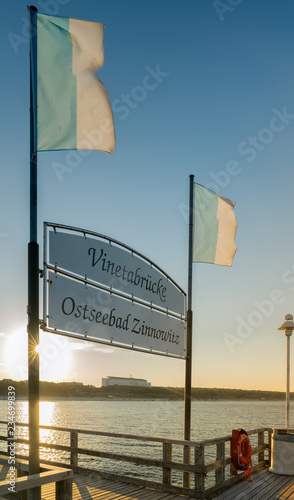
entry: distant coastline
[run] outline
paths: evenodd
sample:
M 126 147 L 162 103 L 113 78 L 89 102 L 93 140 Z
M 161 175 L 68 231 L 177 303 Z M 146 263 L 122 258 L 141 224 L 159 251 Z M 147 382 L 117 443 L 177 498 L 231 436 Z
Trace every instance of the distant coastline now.
M 121 386 L 117 385 L 104 387 L 97 387 L 76 382 L 65 382 L 57 383 L 40 381 L 40 401 L 47 401 L 69 400 L 78 401 L 127 401 L 132 400 L 149 401 L 154 400 L 171 401 L 184 400 L 184 388 L 166 387 L 147 387 Z M 192 388 L 192 401 L 217 401 L 221 400 L 236 401 L 285 401 L 285 393 L 277 391 L 247 390 L 216 388 L 197 388 Z M 10 379 L 4 379 L 0 381 L 0 400 L 7 400 L 7 393 L 9 385 L 15 387 L 16 396 L 16 400 L 23 401 L 27 400 L 28 391 L 27 386 L 27 381 L 14 381 Z M 293 399 L 294 393 L 291 393 L 291 398 Z

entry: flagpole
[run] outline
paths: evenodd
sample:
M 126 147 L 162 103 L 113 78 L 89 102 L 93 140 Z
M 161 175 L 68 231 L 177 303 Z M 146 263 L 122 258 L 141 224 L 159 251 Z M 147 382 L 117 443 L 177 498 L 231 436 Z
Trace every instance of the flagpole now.
M 190 175 L 189 196 L 189 238 L 188 261 L 188 274 L 187 317 L 187 334 L 185 383 L 184 406 L 184 439 L 189 441 L 191 433 L 191 390 L 192 368 L 192 321 L 193 317 L 192 308 L 192 278 L 193 262 L 192 258 L 193 252 L 193 219 L 194 211 L 193 213 L 194 201 L 194 175 Z M 189 464 L 190 462 L 191 455 L 189 446 L 184 446 L 183 459 L 184 457 L 184 463 Z M 184 473 L 183 478 L 183 483 L 184 487 L 190 487 L 190 473 Z
M 38 474 L 40 471 L 39 448 L 39 355 L 35 348 L 39 345 L 39 246 L 37 240 L 37 165 L 36 128 L 34 117 L 34 95 L 33 80 L 36 61 L 36 7 L 30 6 L 28 9 L 31 41 L 30 50 L 30 240 L 28 246 L 28 353 L 28 395 L 29 417 L 29 475 Z M 41 488 L 37 487 L 28 491 L 28 500 L 41 500 Z

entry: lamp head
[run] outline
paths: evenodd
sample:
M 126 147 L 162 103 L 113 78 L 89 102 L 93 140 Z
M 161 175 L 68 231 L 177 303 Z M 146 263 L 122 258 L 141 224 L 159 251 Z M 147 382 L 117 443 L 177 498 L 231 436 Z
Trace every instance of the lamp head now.
M 286 314 L 284 318 L 285 321 L 284 322 L 278 329 L 279 330 L 284 330 L 286 336 L 291 336 L 294 329 L 293 315 L 291 314 Z

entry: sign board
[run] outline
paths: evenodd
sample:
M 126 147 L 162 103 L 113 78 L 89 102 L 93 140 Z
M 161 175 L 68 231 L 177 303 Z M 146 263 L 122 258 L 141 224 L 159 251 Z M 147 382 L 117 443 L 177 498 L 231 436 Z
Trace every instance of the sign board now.
M 50 231 L 49 236 L 49 263 L 55 267 L 68 271 L 93 282 L 105 285 L 109 289 L 113 289 L 127 295 L 139 298 L 148 303 L 184 316 L 185 312 L 185 295 L 180 289 L 152 264 L 137 254 L 129 251 L 123 246 L 115 245 L 109 241 L 71 233 L 58 232 Z
M 186 358 L 186 319 L 185 312 L 186 294 L 168 275 L 152 262 L 126 245 L 102 235 L 84 230 L 56 224 L 45 223 L 44 256 L 44 329 L 48 331 L 141 351 L 182 358 Z
M 95 287 L 55 273 L 49 272 L 49 310 L 48 327 L 52 329 L 65 332 L 70 331 L 84 336 L 106 341 L 115 345 L 122 344 L 143 349 L 149 351 L 156 351 L 181 357 L 185 356 L 185 335 L 186 327 L 185 322 L 179 319 L 119 297 Z

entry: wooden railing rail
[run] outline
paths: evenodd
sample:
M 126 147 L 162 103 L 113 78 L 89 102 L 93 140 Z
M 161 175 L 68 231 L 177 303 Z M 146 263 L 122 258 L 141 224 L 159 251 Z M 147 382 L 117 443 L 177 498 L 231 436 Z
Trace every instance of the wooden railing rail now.
M 189 441 L 147 436 L 139 436 L 127 434 L 88 430 L 46 426 L 41 425 L 39 429 L 43 429 L 60 432 L 65 432 L 69 434 L 69 445 L 40 442 L 40 447 L 42 448 L 68 452 L 70 464 L 42 460 L 43 463 L 69 467 L 78 472 L 91 470 L 81 466 L 79 460 L 81 455 L 132 463 L 138 465 L 161 468 L 162 472 L 162 481 L 151 481 L 143 478 L 133 477 L 127 474 L 123 475 L 99 469 L 94 469 L 100 476 L 110 479 L 115 479 L 134 484 L 150 487 L 168 492 L 190 496 L 198 499 L 207 498 L 222 490 L 233 483 L 244 478 L 244 472 L 236 471 L 230 457 L 229 446 L 231 435 L 208 440 L 196 441 Z M 142 457 L 84 448 L 79 446 L 79 437 L 83 435 L 89 435 L 147 442 L 155 442 L 162 445 L 161 458 Z M 254 460 L 253 472 L 269 465 L 271 449 L 271 440 L 272 428 L 258 428 L 248 432 L 249 437 L 255 439 L 256 446 L 251 447 Z M 174 459 L 174 446 L 189 447 L 194 453 L 194 463 L 187 464 Z M 185 488 L 183 484 L 179 485 L 179 476 L 174 481 L 173 472 L 191 473 L 192 484 L 190 488 Z M 24 444 L 29 444 L 27 439 L 17 438 L 15 443 Z M 215 449 L 215 459 L 209 462 L 208 460 Z M 7 441 L 7 436 L 0 435 L 0 441 Z M 16 426 L 27 427 L 25 423 L 16 423 Z M 6 421 L 0 421 L 0 425 L 6 425 Z M 268 454 L 268 459 L 265 458 L 265 450 Z
M 52 431 L 69 432 L 67 433 L 75 432 L 79 434 L 95 435 L 98 436 L 123 438 L 124 439 L 139 440 L 149 442 L 172 443 L 172 444 L 185 446 L 188 445 L 193 446 L 197 446 L 203 442 L 195 441 L 189 441 L 166 438 L 148 436 L 144 436 L 129 434 L 112 432 L 98 431 L 83 429 L 70 428 L 51 426 L 44 425 L 40 425 L 40 429 L 50 430 Z M 21 427 L 28 427 L 28 423 L 16 422 L 15 425 Z M 7 421 L 0 420 L 0 424 L 7 424 Z

